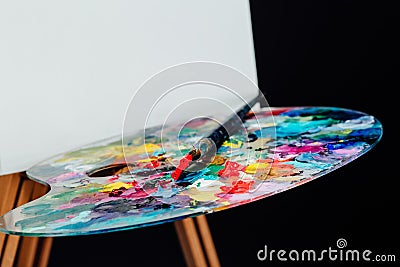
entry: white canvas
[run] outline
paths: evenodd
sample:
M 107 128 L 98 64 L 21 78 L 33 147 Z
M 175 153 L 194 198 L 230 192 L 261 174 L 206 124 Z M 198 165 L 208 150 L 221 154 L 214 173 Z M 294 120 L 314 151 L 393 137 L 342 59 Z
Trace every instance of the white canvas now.
M 134 91 L 150 76 L 169 66 L 190 61 L 213 61 L 232 66 L 256 82 L 256 72 L 249 5 L 245 0 L 234 0 L 215 1 L 211 0 L 193 1 L 164 0 L 152 1 L 103 1 L 98 0 L 84 1 L 23 0 L 23 1 L 0 1 L 0 165 L 0 174 L 23 171 L 38 162 L 54 155 L 100 139 L 121 134 L 124 114 Z

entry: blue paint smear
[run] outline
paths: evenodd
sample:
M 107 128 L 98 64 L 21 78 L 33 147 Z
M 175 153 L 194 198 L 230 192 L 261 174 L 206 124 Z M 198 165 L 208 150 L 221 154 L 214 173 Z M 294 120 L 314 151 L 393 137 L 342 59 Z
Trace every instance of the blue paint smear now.
M 337 161 L 337 159 L 333 158 L 332 158 L 329 160 L 327 160 L 326 156 L 322 157 L 320 154 L 316 153 L 305 153 L 296 157 L 296 161 L 303 163 L 310 163 L 315 165 L 313 166 L 318 166 L 318 168 L 324 169 L 332 167 Z
M 275 134 L 279 138 L 298 136 L 298 135 L 308 133 L 316 133 L 320 131 L 325 128 L 330 126 L 337 121 L 330 119 L 322 120 L 315 120 L 303 122 L 285 122 L 281 123 L 276 127 L 269 127 L 263 128 L 254 132 L 255 135 L 259 138 L 273 138 Z
M 313 107 L 309 107 L 307 108 L 289 110 L 278 115 L 283 116 L 295 117 L 302 116 L 314 116 L 317 114 L 319 118 L 323 117 L 327 117 L 331 118 L 335 120 L 344 120 L 342 121 L 354 119 L 360 117 L 360 113 L 350 110 L 335 108 Z
M 365 146 L 365 142 L 355 142 L 349 141 L 347 142 L 335 143 L 331 144 L 327 144 L 326 146 L 329 151 L 331 151 L 339 149 L 350 149 L 356 147 L 360 147 L 364 148 Z

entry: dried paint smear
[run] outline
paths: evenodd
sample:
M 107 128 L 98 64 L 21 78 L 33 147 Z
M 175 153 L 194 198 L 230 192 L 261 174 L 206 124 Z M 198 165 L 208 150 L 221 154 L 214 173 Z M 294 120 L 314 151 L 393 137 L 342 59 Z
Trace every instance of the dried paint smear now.
M 155 128 L 147 131 L 145 138 L 133 135 L 125 147 L 125 158 L 120 140 L 116 138 L 100 142 L 77 151 L 70 152 L 39 164 L 28 171 L 28 175 L 34 179 L 51 185 L 51 191 L 41 198 L 18 208 L 0 217 L 0 230 L 4 232 L 40 236 L 74 235 L 100 233 L 147 226 L 220 210 L 254 201 L 289 189 L 319 177 L 353 160 L 367 151 L 378 142 L 382 134 L 381 124 L 371 116 L 359 112 L 336 108 L 306 107 L 308 108 L 272 108 L 273 118 L 270 111 L 262 110 L 256 114 L 248 115 L 245 125 L 247 132 L 236 134 L 223 144 L 211 163 L 206 168 L 193 172 L 186 172 L 179 181 L 175 181 L 171 176 L 183 155 L 189 151 L 193 143 L 216 126 L 212 120 L 199 119 L 186 125 L 165 128 L 161 139 L 160 129 Z M 179 136 L 179 142 L 172 141 L 172 136 Z

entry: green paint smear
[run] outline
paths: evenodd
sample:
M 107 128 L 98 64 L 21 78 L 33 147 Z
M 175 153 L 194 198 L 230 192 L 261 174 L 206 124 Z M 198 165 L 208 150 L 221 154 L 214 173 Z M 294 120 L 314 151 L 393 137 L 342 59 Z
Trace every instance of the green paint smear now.
M 39 205 L 30 206 L 22 209 L 21 213 L 23 214 L 34 215 L 40 215 L 47 214 L 52 211 L 50 210 L 51 204 L 37 204 Z
M 48 196 L 53 199 L 58 199 L 66 201 L 75 197 L 78 195 L 79 195 L 87 193 L 99 192 L 99 190 L 104 186 L 100 184 L 89 184 L 89 185 L 71 190 Z
M 224 167 L 223 165 L 219 165 L 211 164 L 206 168 L 205 173 L 206 174 L 211 175 L 209 174 L 214 174 L 216 175 L 219 171 L 223 169 Z
M 343 129 L 345 130 L 329 131 L 322 131 L 318 133 L 311 135 L 310 134 L 311 138 L 316 139 L 332 138 L 335 136 L 344 138 L 348 136 L 352 131 L 351 129 Z
M 15 226 L 19 227 L 23 230 L 27 230 L 30 228 L 39 227 L 53 222 L 57 220 L 64 219 L 69 215 L 78 214 L 83 211 L 87 211 L 92 209 L 96 206 L 93 204 L 86 204 L 84 205 L 76 206 L 68 209 L 60 210 L 53 210 L 52 212 L 48 213 L 45 215 L 36 216 L 32 218 L 29 218 L 18 221 L 15 224 Z

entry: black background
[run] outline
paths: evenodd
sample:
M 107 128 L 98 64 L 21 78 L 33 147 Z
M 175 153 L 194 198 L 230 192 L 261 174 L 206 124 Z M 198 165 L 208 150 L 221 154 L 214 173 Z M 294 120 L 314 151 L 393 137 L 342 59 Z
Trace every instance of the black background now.
M 294 266 L 296 263 L 262 262 L 257 261 L 256 253 L 266 245 L 272 249 L 324 249 L 330 246 L 335 247 L 337 238 L 346 238 L 349 249 L 368 249 L 376 253 L 397 255 L 397 265 L 400 260 L 399 220 L 394 217 L 399 213 L 398 165 L 399 138 L 395 129 L 398 104 L 397 98 L 393 94 L 400 88 L 394 73 L 395 55 L 399 47 L 395 40 L 399 32 L 395 19 L 395 7 L 381 0 L 371 4 L 364 1 L 251 1 L 251 7 L 259 86 L 266 96 L 271 106 L 295 106 L 310 105 L 343 107 L 363 111 L 377 117 L 384 125 L 384 135 L 380 143 L 371 151 L 357 160 L 308 184 L 257 202 L 207 216 L 222 266 Z M 184 262 L 172 223 L 141 229 L 83 237 L 55 238 L 49 266 L 184 266 Z M 380 262 L 380 266 L 393 266 L 393 264 Z M 314 265 L 306 261 L 305 266 Z

